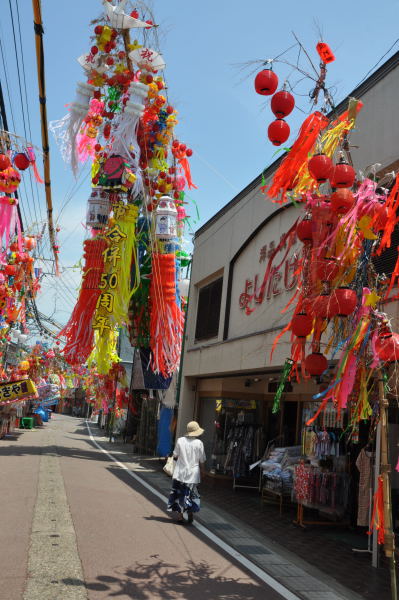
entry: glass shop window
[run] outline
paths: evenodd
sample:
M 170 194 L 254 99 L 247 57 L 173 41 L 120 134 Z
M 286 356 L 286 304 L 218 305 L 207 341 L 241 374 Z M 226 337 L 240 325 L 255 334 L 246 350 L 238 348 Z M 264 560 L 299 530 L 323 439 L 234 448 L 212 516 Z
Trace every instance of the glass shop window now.
M 197 314 L 195 338 L 197 340 L 202 340 L 218 336 L 222 292 L 223 278 L 222 277 L 203 287 L 199 290 Z

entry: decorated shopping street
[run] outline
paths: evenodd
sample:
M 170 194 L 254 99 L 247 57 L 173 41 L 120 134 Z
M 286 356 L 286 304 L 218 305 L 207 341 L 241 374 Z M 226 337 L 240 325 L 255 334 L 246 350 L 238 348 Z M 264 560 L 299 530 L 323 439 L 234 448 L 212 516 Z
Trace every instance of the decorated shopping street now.
M 289 3 L 283 23 L 279 9 L 255 0 L 250 16 L 238 2 L 199 5 L 121 0 L 51 3 L 47 0 L 7 0 L 0 26 L 0 509 L 3 524 L 0 535 L 0 596 L 8 600 L 130 598 L 340 600 L 397 600 L 397 535 L 399 531 L 399 162 L 396 99 L 399 88 L 399 51 L 396 36 L 397 8 L 389 2 L 382 21 L 368 1 L 361 13 L 339 0 L 336 13 L 317 3 Z

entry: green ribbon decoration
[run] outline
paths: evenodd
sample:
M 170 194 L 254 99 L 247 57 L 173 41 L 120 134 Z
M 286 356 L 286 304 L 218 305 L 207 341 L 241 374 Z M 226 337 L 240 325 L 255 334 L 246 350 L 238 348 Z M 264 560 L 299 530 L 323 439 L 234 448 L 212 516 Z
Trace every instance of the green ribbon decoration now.
M 291 372 L 294 361 L 291 359 L 286 359 L 281 376 L 278 388 L 275 395 L 272 410 L 273 414 L 277 413 L 280 409 L 280 405 L 281 397 L 283 393 L 286 383 Z

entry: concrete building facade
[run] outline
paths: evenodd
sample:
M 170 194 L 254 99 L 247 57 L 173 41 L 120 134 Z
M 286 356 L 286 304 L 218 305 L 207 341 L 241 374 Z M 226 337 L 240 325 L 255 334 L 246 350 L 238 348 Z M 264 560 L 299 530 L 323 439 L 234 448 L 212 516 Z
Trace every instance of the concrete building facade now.
M 219 404 L 232 407 L 236 403 L 237 413 L 252 403 L 258 403 L 257 419 L 262 419 L 270 435 L 281 436 L 287 445 L 298 444 L 303 401 L 309 401 L 318 388 L 314 381 L 292 385 L 284 395 L 281 412 L 278 416 L 271 414 L 271 406 L 279 377 L 286 358 L 290 356 L 290 336 L 286 335 L 277 343 L 272 359 L 270 355 L 275 337 L 289 321 L 292 307 L 283 312 L 296 288 L 295 267 L 301 244 L 295 240 L 288 253 L 283 247 L 274 260 L 275 269 L 261 302 L 255 302 L 246 310 L 247 297 L 257 291 L 262 283 L 269 254 L 290 229 L 300 214 L 300 208 L 290 204 L 281 206 L 268 200 L 261 191 L 262 179 L 260 175 L 197 231 L 195 236 L 179 405 L 178 434 L 184 433 L 186 422 L 196 417 L 206 429 L 204 441 L 210 457 L 213 452 L 214 423 Z M 347 108 L 349 97 L 355 97 L 365 104 L 358 117 L 356 127 L 350 138 L 351 152 L 355 168 L 363 173 L 377 162 L 376 170 L 382 174 L 399 168 L 399 123 L 395 99 L 399 93 L 399 53 L 396 53 L 336 107 L 339 114 Z M 265 173 L 266 181 L 270 181 L 282 158 L 271 164 Z M 397 322 L 397 303 L 393 303 L 386 308 Z M 209 457 L 208 469 L 213 468 Z

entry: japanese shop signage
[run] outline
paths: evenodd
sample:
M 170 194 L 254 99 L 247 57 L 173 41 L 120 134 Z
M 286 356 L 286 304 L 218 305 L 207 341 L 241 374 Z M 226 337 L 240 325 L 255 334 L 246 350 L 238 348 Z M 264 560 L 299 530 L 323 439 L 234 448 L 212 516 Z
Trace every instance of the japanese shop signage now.
M 257 257 L 257 261 L 259 265 L 259 272 L 246 278 L 243 285 L 242 291 L 239 296 L 238 301 L 240 309 L 254 308 L 258 305 L 268 301 L 284 292 L 288 292 L 294 289 L 298 282 L 298 276 L 299 256 L 295 246 L 297 241 L 295 232 L 293 232 L 289 239 L 284 241 L 284 235 L 280 236 L 279 243 L 273 240 L 260 246 Z M 271 267 L 267 281 L 263 281 L 270 258 L 275 254 Z M 280 250 L 276 253 L 276 248 L 281 246 Z M 251 313 L 244 310 L 246 315 Z M 287 246 L 290 248 L 287 253 Z
M 0 384 L 0 403 L 6 403 L 22 399 L 29 396 L 36 395 L 37 391 L 34 383 L 31 380 L 27 379 L 23 380 L 1 383 Z

